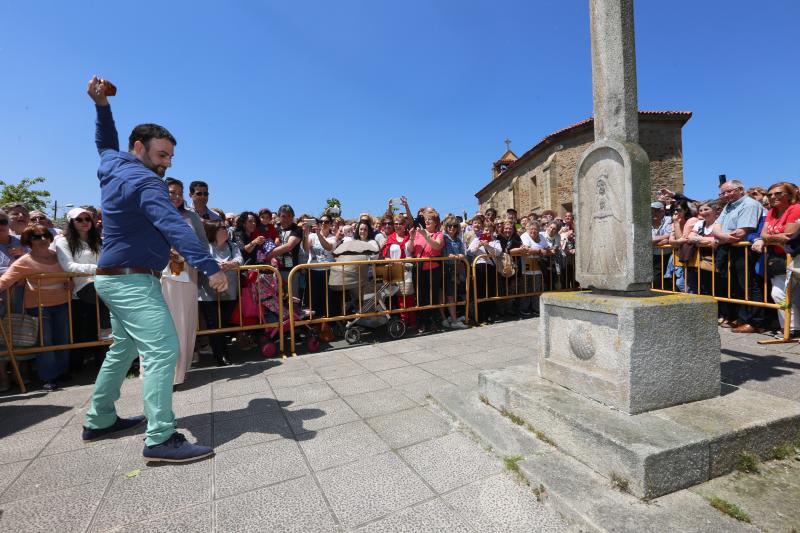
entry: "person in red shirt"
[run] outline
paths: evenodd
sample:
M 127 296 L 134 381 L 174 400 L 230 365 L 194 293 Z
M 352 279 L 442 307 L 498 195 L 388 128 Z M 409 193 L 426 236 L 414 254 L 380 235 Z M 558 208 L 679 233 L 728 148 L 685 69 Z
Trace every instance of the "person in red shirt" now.
M 772 287 L 771 294 L 774 302 L 779 303 L 786 301 L 786 253 L 782 245 L 800 228 L 800 197 L 796 186 L 787 182 L 779 182 L 769 187 L 767 195 L 770 207 L 760 237 L 754 241 L 752 248 L 753 252 L 761 253 L 767 251 L 767 264 L 766 275 L 769 275 Z M 791 297 L 792 308 L 790 329 L 794 336 L 799 331 L 797 313 L 800 308 L 800 290 L 794 291 Z M 782 329 L 784 328 L 784 313 L 778 312 L 779 321 Z

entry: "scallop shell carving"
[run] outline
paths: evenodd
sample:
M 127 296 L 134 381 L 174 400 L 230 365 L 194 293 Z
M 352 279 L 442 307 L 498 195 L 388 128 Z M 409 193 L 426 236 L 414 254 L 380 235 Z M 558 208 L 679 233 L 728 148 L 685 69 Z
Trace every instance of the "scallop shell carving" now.
M 596 349 L 594 341 L 591 332 L 587 326 L 583 324 L 580 324 L 569 333 L 569 344 L 573 354 L 580 360 L 589 360 L 595 355 Z

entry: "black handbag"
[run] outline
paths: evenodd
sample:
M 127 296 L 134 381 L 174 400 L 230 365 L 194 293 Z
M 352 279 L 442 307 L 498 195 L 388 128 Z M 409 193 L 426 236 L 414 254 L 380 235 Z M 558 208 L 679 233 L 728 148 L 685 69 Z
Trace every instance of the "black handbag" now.
M 767 274 L 771 277 L 786 275 L 786 271 L 787 267 L 785 253 L 780 255 L 769 255 L 767 258 Z

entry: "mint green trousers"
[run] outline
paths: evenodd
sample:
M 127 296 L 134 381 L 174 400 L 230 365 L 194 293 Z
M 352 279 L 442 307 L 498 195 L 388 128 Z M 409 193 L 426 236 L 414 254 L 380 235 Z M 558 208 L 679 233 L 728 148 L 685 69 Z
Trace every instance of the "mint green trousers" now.
M 132 274 L 109 276 L 98 275 L 95 279 L 95 289 L 110 311 L 113 340 L 97 377 L 85 426 L 92 429 L 109 428 L 116 420 L 117 416 L 114 403 L 120 398 L 120 389 L 133 360 L 141 355 L 144 375 L 143 384 L 144 414 L 147 418 L 146 445 L 155 445 L 166 441 L 175 431 L 175 418 L 172 408 L 172 389 L 179 343 L 173 321 L 161 291 L 161 284 L 156 277 L 146 274 Z

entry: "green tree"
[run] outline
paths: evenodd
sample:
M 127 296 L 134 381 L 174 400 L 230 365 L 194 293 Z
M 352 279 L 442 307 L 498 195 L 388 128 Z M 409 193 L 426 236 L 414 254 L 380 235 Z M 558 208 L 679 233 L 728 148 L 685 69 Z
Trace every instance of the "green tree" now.
M 338 198 L 333 197 L 326 199 L 326 207 L 323 212 L 330 214 L 334 216 L 338 216 L 341 215 L 341 202 Z
M 0 180 L 0 205 L 8 203 L 19 203 L 24 205 L 31 210 L 45 210 L 48 205 L 48 200 L 51 195 L 49 191 L 42 189 L 35 189 L 36 185 L 43 184 L 46 180 L 42 177 L 36 177 L 34 178 L 22 178 L 19 183 L 13 184 Z

